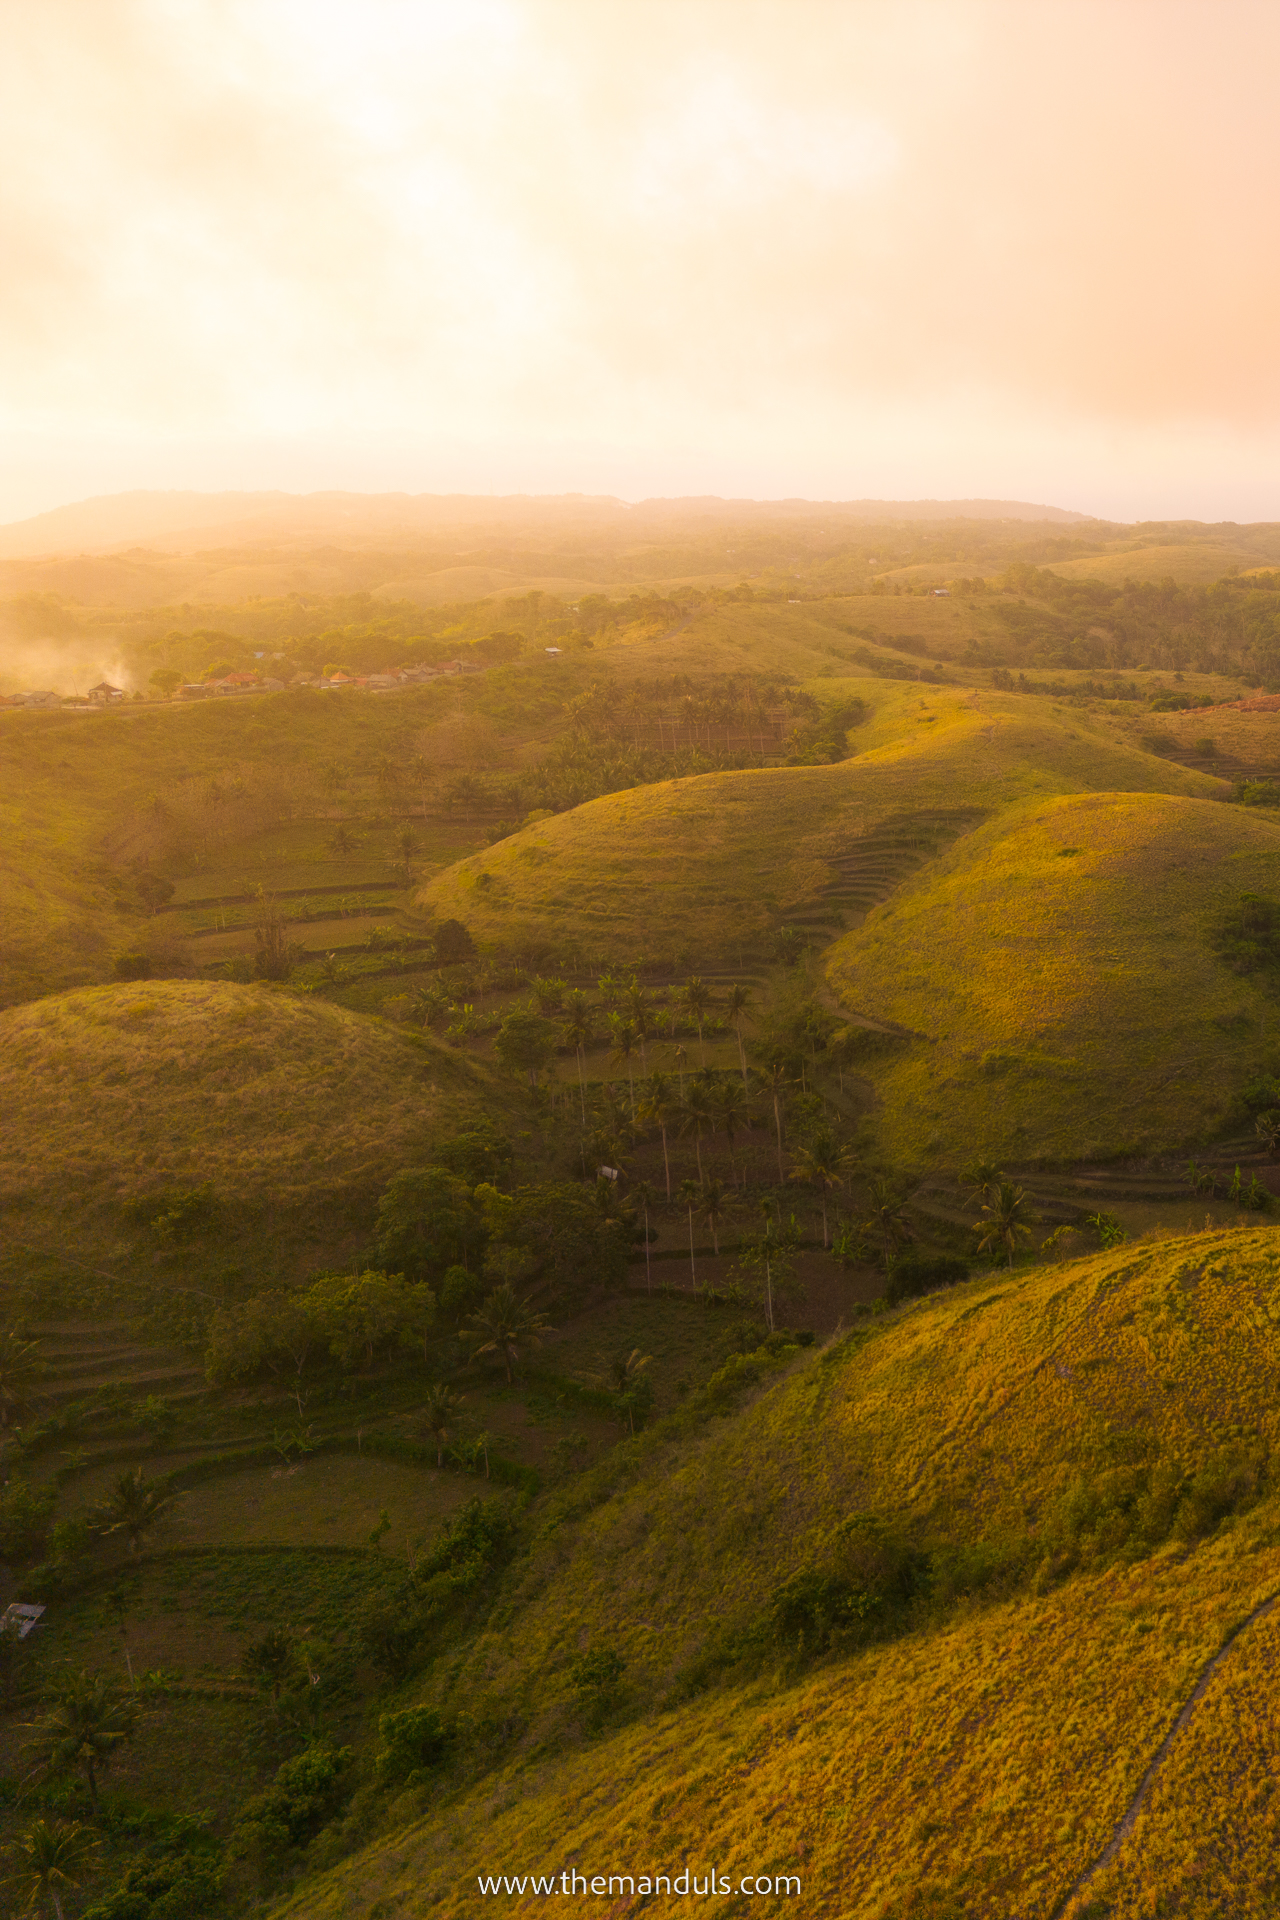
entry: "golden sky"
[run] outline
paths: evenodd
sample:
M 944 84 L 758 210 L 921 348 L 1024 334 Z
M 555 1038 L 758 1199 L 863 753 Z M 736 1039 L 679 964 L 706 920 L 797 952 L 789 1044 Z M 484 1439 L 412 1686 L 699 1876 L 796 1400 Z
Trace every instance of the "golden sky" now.
M 841 497 L 1015 496 L 1123 517 L 1280 518 L 1279 6 L 1275 0 L 409 0 L 0 0 L 0 453 L 0 519 L 127 486 L 264 487 Z

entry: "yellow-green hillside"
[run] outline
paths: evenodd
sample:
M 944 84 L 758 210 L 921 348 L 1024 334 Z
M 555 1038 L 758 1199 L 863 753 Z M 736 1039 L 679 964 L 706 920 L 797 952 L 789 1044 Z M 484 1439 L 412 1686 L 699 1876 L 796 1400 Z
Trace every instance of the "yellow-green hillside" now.
M 1119 585 L 1123 580 L 1156 581 L 1171 578 L 1180 585 L 1203 584 L 1218 580 L 1230 571 L 1257 565 L 1257 552 L 1250 547 L 1201 542 L 1181 542 L 1174 544 L 1146 546 L 1062 561 L 1048 561 L 1047 570 L 1071 578 L 1096 579 Z
M 1118 740 L 1108 723 L 1056 711 L 1050 702 L 943 690 L 888 693 L 876 683 L 840 682 L 865 694 L 875 706 L 872 722 L 853 739 L 863 749 L 854 759 L 832 766 L 760 769 L 698 776 L 614 794 L 537 824 L 446 870 L 418 894 L 418 905 L 437 918 L 458 917 L 487 945 L 519 949 L 537 941 L 622 958 L 684 950 L 701 959 L 750 953 L 768 929 L 834 891 L 857 841 L 885 823 L 919 821 L 927 836 L 932 814 L 991 813 L 1033 795 L 1102 790 L 1162 791 L 1208 797 L 1226 792 L 1222 781 L 1174 765 Z
M 16 1235 L 66 1247 L 72 1221 L 98 1250 L 121 1230 L 119 1209 L 135 1198 L 211 1184 L 224 1236 L 265 1208 L 316 1213 L 317 1222 L 354 1195 L 364 1199 L 484 1088 L 483 1074 L 440 1045 L 327 1004 L 268 987 L 196 982 L 149 982 L 78 990 L 0 1012 L 0 1145 L 5 1195 Z
M 521 1730 L 497 1767 L 453 1799 L 433 1787 L 396 1804 L 389 1835 L 285 1905 L 292 1914 L 465 1912 L 478 1905 L 478 1873 L 586 1872 L 800 1873 L 806 1906 L 828 1915 L 1050 1916 L 1107 1845 L 1211 1658 L 1258 1604 L 1280 1590 L 1280 1552 L 1267 1461 L 1280 1436 L 1280 1232 L 1262 1229 L 1149 1244 L 1022 1276 L 973 1281 L 802 1360 L 745 1410 L 692 1433 L 647 1435 L 585 1499 L 567 1497 L 545 1516 L 514 1594 L 462 1657 L 448 1656 L 418 1689 L 448 1711 Z M 1115 1861 L 1081 1891 L 1127 1916 L 1150 1913 L 1147 1865 L 1157 1858 L 1193 1916 L 1219 1913 L 1225 1876 L 1239 1915 L 1263 1915 L 1276 1831 L 1264 1784 L 1280 1748 L 1267 1703 L 1277 1623 L 1265 1617 L 1244 1629 L 1182 1730 Z M 807 1678 L 787 1679 L 787 1645 L 757 1637 L 727 1683 L 689 1697 L 678 1678 L 716 1640 L 760 1621 L 784 1580 L 840 1567 L 851 1517 L 866 1513 L 933 1554 L 933 1598 L 908 1631 L 848 1651 Z M 605 1739 L 582 1737 L 568 1669 L 585 1647 L 612 1646 L 627 1661 L 623 1723 Z M 982 1603 L 983 1567 L 1000 1557 L 1021 1571 Z M 923 1884 L 937 1890 L 936 1906 L 907 1903 Z
M 873 1063 L 884 1147 L 906 1162 L 984 1151 L 1001 1158 L 1079 1158 L 1191 1141 L 1220 1126 L 1280 1036 L 1264 975 L 1237 975 L 1214 948 L 1219 922 L 1244 892 L 1274 893 L 1280 885 L 1280 827 L 1256 814 L 1174 794 L 1107 793 L 1034 801 L 986 824 L 929 866 L 830 951 L 827 979 L 846 1005 L 916 1036 L 897 1056 Z

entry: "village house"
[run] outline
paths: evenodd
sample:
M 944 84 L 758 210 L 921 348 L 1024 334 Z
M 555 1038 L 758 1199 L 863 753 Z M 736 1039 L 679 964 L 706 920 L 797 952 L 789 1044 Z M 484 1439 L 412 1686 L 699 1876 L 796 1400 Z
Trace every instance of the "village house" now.
M 125 699 L 125 691 L 104 681 L 89 689 L 87 697 L 92 704 L 105 706 Z

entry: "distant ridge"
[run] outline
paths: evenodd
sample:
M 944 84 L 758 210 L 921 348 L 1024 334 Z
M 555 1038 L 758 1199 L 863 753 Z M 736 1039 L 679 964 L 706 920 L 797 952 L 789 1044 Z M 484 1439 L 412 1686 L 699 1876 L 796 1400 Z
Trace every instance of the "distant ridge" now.
M 224 544 L 413 537 L 448 528 L 518 521 L 540 529 L 621 518 L 663 520 L 673 515 L 744 518 L 759 514 L 826 514 L 854 521 L 1010 519 L 1066 525 L 1088 521 L 1090 516 L 1057 507 L 1000 500 L 834 501 L 725 499 L 714 496 L 645 499 L 631 505 L 615 497 L 582 495 L 494 495 L 260 491 L 254 492 L 136 491 L 81 500 L 0 528 L 0 558 L 15 559 L 116 551 L 140 545 L 166 551 L 195 551 Z

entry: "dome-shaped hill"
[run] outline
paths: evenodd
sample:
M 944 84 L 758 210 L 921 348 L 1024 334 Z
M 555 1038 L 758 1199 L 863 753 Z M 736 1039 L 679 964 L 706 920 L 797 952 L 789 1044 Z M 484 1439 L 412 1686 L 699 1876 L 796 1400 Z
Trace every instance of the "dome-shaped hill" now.
M 494 1624 L 418 1683 L 446 1714 L 471 1712 L 477 1695 L 516 1732 L 493 1773 L 436 1805 L 285 1905 L 316 1920 L 349 1912 L 354 1897 L 451 1915 L 482 1907 L 477 1872 L 668 1872 L 800 1874 L 803 1898 L 824 1916 L 1053 1914 L 1111 1841 L 1184 1705 L 1196 1701 L 1149 1783 L 1144 1813 L 1090 1893 L 1130 1920 L 1149 1910 L 1152 1861 L 1209 1894 L 1266 1887 L 1275 1831 L 1258 1813 L 1280 1746 L 1270 1703 L 1280 1621 L 1253 1612 L 1280 1591 L 1276 1486 L 1268 1463 L 1280 1438 L 1280 1233 L 1266 1229 L 1194 1236 L 1006 1277 L 994 1273 L 914 1305 L 809 1356 L 741 1412 L 696 1426 L 697 1407 L 627 1450 L 586 1500 L 570 1492 L 535 1537 Z M 609 1648 L 625 1663 L 616 1732 L 583 1743 L 570 1668 L 585 1648 Z M 798 1679 L 787 1671 L 851 1586 L 858 1601 L 825 1665 Z M 1266 1904 L 1227 1899 L 1185 1910 L 1264 1913 Z M 1196 1686 L 1227 1641 L 1220 1683 Z M 1194 1808 L 1195 1859 L 1185 1849 L 1187 1808 Z M 893 1564 L 914 1569 L 895 1590 Z
M 889 1151 L 907 1162 L 988 1152 L 1002 1159 L 1077 1158 L 1192 1142 L 1227 1121 L 1243 1087 L 1280 1048 L 1266 973 L 1236 973 L 1216 944 L 1225 919 L 1247 891 L 1280 896 L 1280 826 L 1252 812 L 1172 795 L 1127 793 L 1049 799 L 988 822 L 928 867 L 829 952 L 827 977 L 848 1008 L 909 1031 L 915 1038 L 868 1065 L 881 1100 L 877 1129 Z
M 1216 796 L 1227 792 L 1221 781 L 1175 766 L 1117 741 L 1109 729 L 1049 711 L 1048 704 L 942 691 L 895 711 L 891 738 L 850 760 L 831 766 L 759 769 L 703 775 L 615 793 L 535 824 L 437 875 L 418 895 L 419 908 L 439 919 L 458 918 L 485 946 L 521 950 L 534 945 L 627 961 L 684 950 L 702 960 L 736 957 L 788 919 L 842 903 L 849 862 L 861 840 L 891 825 L 902 835 L 945 840 L 975 819 L 1037 793 L 1125 790 Z
M 333 1006 L 266 987 L 200 982 L 153 982 L 72 991 L 0 1013 L 0 1132 L 4 1188 L 25 1222 L 94 1206 L 112 1211 L 149 1194 L 210 1184 L 228 1223 L 245 1208 L 327 1206 L 338 1196 L 375 1188 L 483 1089 L 481 1077 L 446 1049 Z

